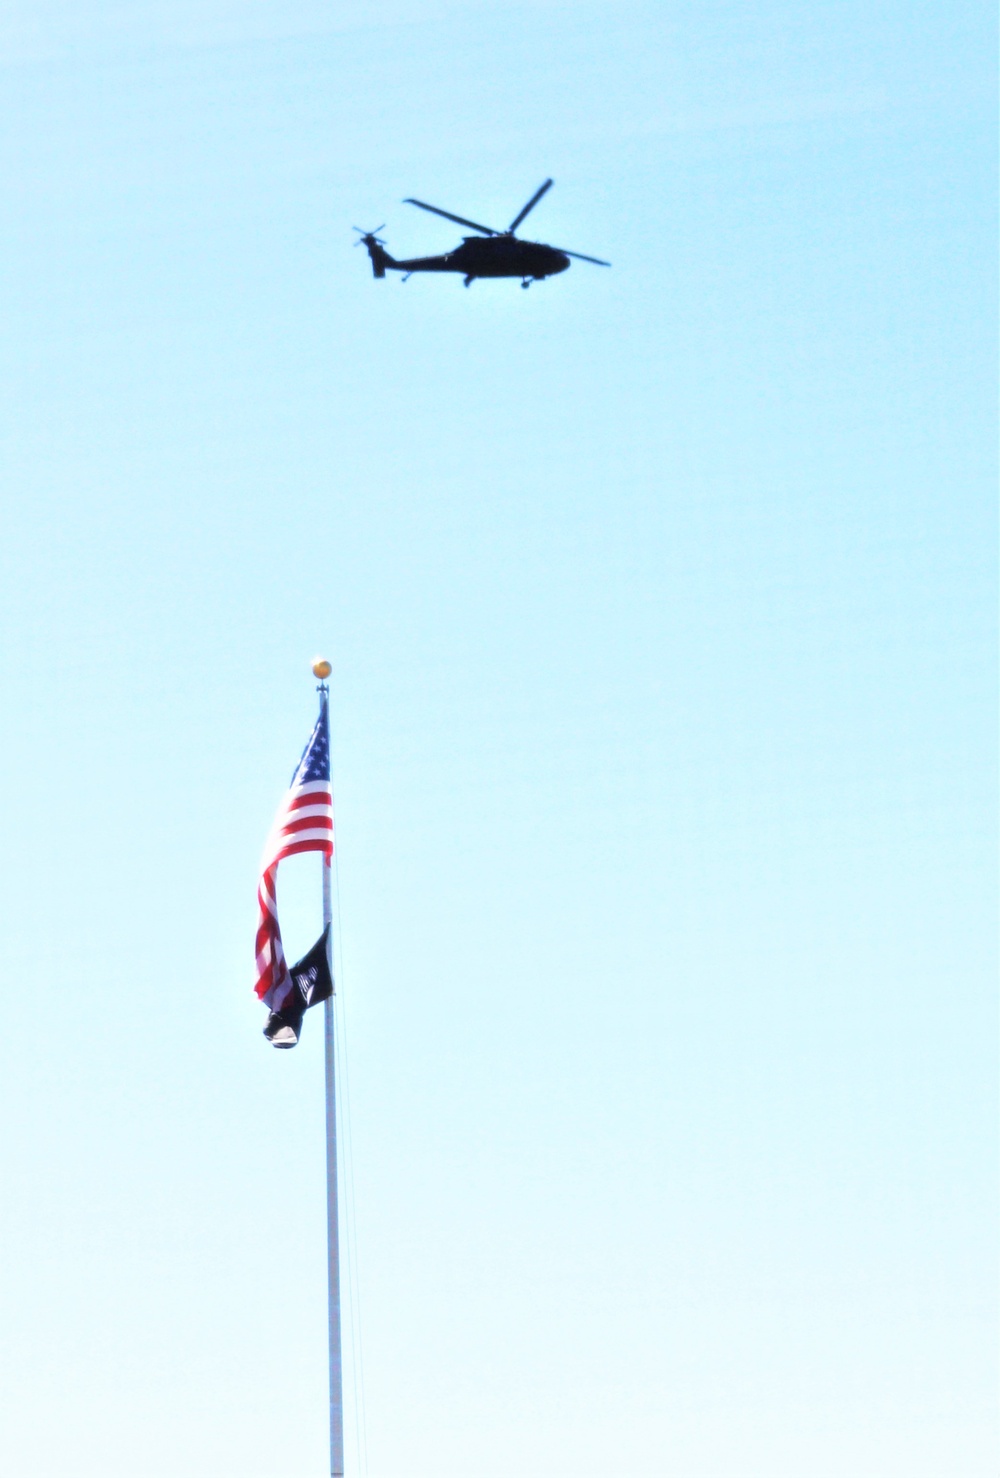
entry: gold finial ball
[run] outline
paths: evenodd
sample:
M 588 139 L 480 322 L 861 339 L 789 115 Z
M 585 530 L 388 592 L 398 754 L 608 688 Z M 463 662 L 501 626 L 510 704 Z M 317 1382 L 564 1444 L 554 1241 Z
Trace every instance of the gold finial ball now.
M 330 662 L 323 658 L 317 657 L 312 664 L 312 671 L 315 676 L 321 680 L 325 680 L 330 676 L 332 669 Z

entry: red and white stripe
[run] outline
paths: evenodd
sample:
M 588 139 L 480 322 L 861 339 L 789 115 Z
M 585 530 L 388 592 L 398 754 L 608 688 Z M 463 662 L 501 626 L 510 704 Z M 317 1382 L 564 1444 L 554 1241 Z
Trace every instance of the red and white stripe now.
M 291 981 L 284 955 L 277 915 L 276 880 L 278 865 L 285 857 L 315 850 L 324 854 L 324 865 L 330 866 L 333 852 L 333 811 L 331 786 L 329 780 L 310 782 L 292 787 L 280 806 L 263 852 L 258 890 L 259 919 L 256 940 L 257 981 L 255 988 L 257 995 L 273 1010 L 280 1010 L 291 987 Z

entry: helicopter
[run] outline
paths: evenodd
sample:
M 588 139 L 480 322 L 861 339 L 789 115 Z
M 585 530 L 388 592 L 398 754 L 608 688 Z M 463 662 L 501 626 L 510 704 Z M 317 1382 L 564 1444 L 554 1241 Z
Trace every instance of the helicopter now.
M 397 261 L 384 250 L 385 243 L 376 234 L 383 226 L 367 231 L 354 227 L 360 238 L 356 245 L 364 245 L 368 250 L 375 278 L 384 278 L 388 268 L 404 273 L 404 282 L 413 272 L 455 272 L 463 274 L 466 288 L 477 278 L 520 277 L 522 288 L 527 289 L 532 283 L 566 270 L 572 258 L 608 267 L 611 263 L 593 257 L 518 238 L 513 233 L 553 184 L 551 177 L 545 181 L 504 231 L 482 225 L 417 199 L 409 198 L 403 201 L 472 229 L 479 235 L 464 237 L 462 243 L 452 251 L 441 255 Z

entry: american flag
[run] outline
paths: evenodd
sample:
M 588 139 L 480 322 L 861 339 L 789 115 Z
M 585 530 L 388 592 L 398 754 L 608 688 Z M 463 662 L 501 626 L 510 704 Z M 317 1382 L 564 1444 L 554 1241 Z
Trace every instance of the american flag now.
M 294 988 L 284 954 L 277 914 L 276 879 L 278 865 L 284 858 L 303 852 L 318 851 L 324 854 L 324 866 L 330 866 L 333 850 L 333 814 L 330 766 L 328 702 L 325 690 L 321 690 L 320 712 L 314 729 L 292 778 L 290 787 L 278 810 L 262 856 L 258 894 L 259 918 L 256 938 L 257 994 L 273 1011 L 280 1012 Z

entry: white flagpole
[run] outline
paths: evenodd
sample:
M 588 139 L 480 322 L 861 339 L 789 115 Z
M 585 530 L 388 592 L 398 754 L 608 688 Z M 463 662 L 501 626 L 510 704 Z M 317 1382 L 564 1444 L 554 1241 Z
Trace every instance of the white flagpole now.
M 338 1202 L 336 1096 L 335 1069 L 334 1004 L 331 996 L 324 1004 L 326 1143 L 328 1246 L 329 1419 L 330 1425 L 330 1478 L 344 1478 L 343 1397 Z M 331 976 L 333 971 L 331 880 L 331 866 L 324 857 L 322 861 L 322 898 L 324 927 L 329 926 L 327 944 Z M 318 658 L 313 665 L 314 674 L 321 679 L 319 690 L 321 706 L 328 705 L 328 689 L 324 680 L 330 674 L 330 664 Z

